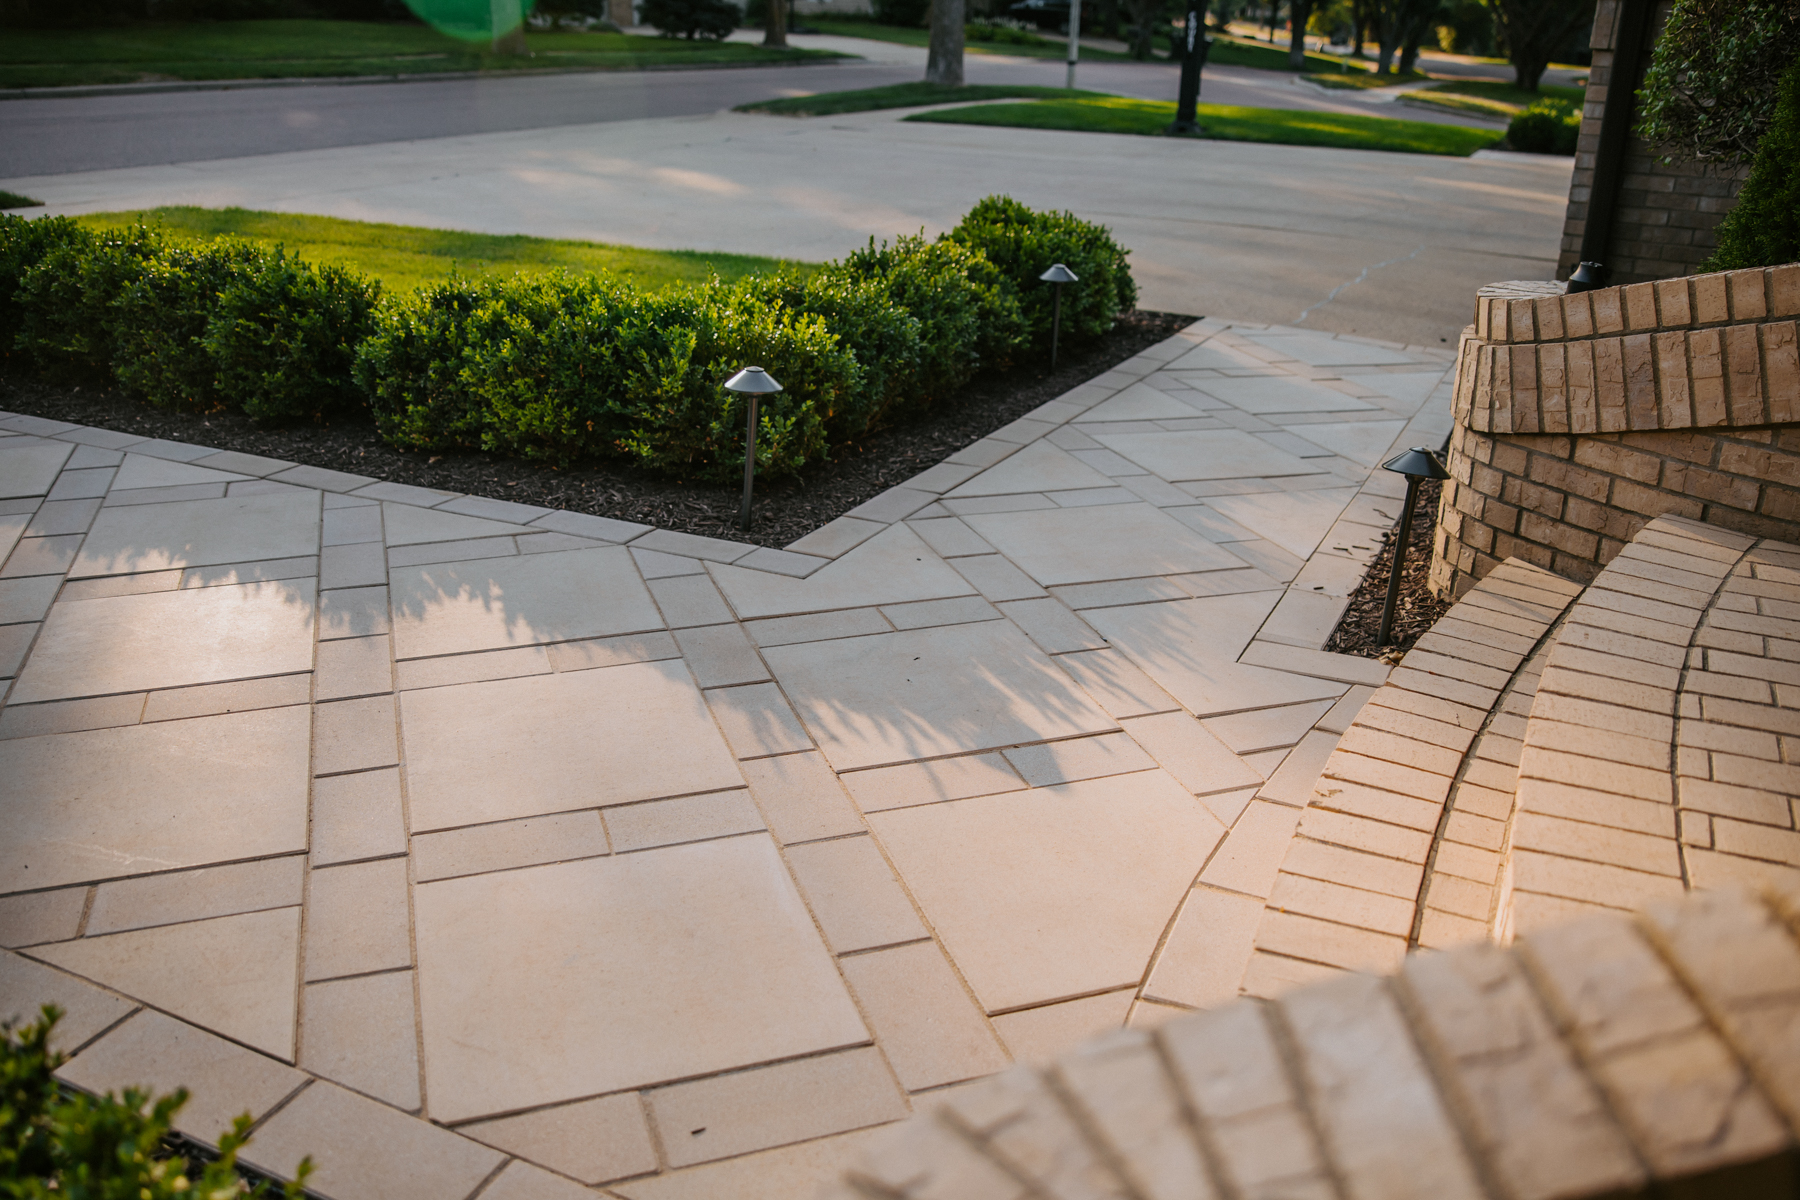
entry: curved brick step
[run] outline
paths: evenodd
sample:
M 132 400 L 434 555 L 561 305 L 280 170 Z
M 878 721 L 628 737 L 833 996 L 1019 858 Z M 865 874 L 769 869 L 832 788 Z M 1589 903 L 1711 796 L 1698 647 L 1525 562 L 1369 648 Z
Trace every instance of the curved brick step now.
M 1155 1031 L 1127 1030 L 1095 1038 L 1041 1070 L 1023 1067 L 954 1090 L 878 1140 L 823 1200 L 1211 1200 L 1229 1197 L 1379 1197 L 1383 1200 L 1512 1200 L 1658 1194 L 1726 1197 L 1791 1194 L 1800 1092 L 1800 1045 L 1784 1032 L 1800 1024 L 1800 948 L 1793 925 L 1800 892 L 1727 890 L 1660 903 L 1635 916 L 1611 913 L 1523 936 L 1511 949 L 1485 944 L 1409 958 L 1393 976 L 1346 975 L 1265 1001 L 1246 999 L 1215 1011 L 1176 1018 Z
M 1662 517 L 1645 527 L 1572 606 L 1547 661 L 1525 734 L 1510 843 L 1510 913 L 1513 927 L 1523 932 L 1599 908 L 1633 908 L 1652 899 L 1727 882 L 1800 875 L 1800 834 L 1796 834 L 1791 800 L 1800 793 L 1800 770 L 1787 764 L 1800 723 L 1800 547 L 1757 539 L 1675 517 Z
M 1510 814 L 1519 747 L 1547 636 L 1581 587 L 1515 559 L 1499 566 L 1466 594 L 1414 648 L 1365 705 L 1332 754 L 1290 846 L 1262 917 L 1242 990 L 1265 997 L 1342 970 L 1395 969 L 1411 947 L 1438 948 L 1493 935 L 1506 820 Z

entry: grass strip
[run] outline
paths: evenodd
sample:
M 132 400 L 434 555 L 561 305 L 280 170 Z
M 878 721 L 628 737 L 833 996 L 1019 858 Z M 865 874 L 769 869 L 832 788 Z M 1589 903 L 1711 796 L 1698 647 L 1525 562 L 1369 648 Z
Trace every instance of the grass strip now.
M 142 22 L 88 29 L 8 29 L 0 42 L 0 87 L 41 87 L 184 80 L 189 81 L 558 69 L 638 69 L 661 66 L 742 65 L 844 57 L 833 52 L 798 49 L 771 50 L 748 44 L 698 41 L 597 32 L 527 32 L 528 57 L 489 54 L 486 42 L 464 42 L 424 25 L 320 20 L 250 20 L 182 23 Z
M 402 292 L 448 279 L 453 273 L 468 277 L 508 277 L 515 274 L 542 275 L 561 269 L 579 273 L 606 272 L 625 278 L 645 290 L 657 290 L 676 284 L 701 282 L 715 273 L 727 281 L 797 265 L 767 257 L 694 251 L 652 250 L 573 240 L 474 233 L 233 208 L 213 209 L 186 206 L 89 214 L 76 219 L 97 229 L 129 226 L 141 221 L 175 237 L 203 240 L 229 234 L 269 246 L 278 245 L 310 263 L 341 265 L 380 280 L 387 293 Z
M 801 22 L 808 31 L 835 36 L 861 38 L 899 44 L 924 47 L 929 46 L 930 36 L 928 29 L 879 24 L 873 21 L 845 17 L 807 14 Z M 965 41 L 965 52 L 975 54 L 1061 59 L 1067 55 L 1066 42 L 1040 37 L 1029 43 L 1012 41 L 988 43 Z M 1084 46 L 1081 50 L 1081 60 L 1132 62 L 1131 55 Z
M 1347 67 L 1345 73 L 1334 75 L 1321 74 L 1313 76 L 1313 82 L 1328 88 L 1342 90 L 1364 90 L 1391 87 L 1407 83 L 1428 81 L 1429 77 L 1422 73 L 1415 71 L 1404 74 L 1377 74 L 1370 70 L 1361 70 Z
M 737 111 L 770 113 L 780 115 L 815 116 L 978 101 L 1013 99 L 1050 99 L 1071 97 L 1103 97 L 1105 93 L 1026 85 L 968 85 L 950 87 L 924 82 L 914 82 L 873 88 L 824 93 L 810 96 L 788 97 L 738 106 Z
M 0 210 L 8 210 L 42 206 L 44 202 L 21 194 L 0 189 Z
M 1197 108 L 1208 139 L 1466 156 L 1501 140 L 1496 132 L 1466 127 L 1350 114 L 1210 105 Z M 990 104 L 915 114 L 904 119 L 910 121 L 1161 136 L 1174 118 L 1175 103 L 1117 97 Z

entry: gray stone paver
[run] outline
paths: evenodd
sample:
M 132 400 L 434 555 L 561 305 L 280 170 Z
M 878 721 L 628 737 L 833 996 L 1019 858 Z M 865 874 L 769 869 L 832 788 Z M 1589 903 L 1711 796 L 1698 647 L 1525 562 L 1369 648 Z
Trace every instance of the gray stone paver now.
M 0 579 L 0 639 L 13 636 L 24 669 L 0 707 L 0 804 L 26 838 L 0 853 L 0 931 L 33 960 L 68 964 L 90 984 L 0 957 L 0 999 L 49 984 L 103 1007 L 148 1003 L 202 1038 L 221 1033 L 314 1080 L 269 1121 L 270 1169 L 308 1138 L 342 1139 L 320 1189 L 335 1198 L 370 1188 L 358 1113 L 465 1123 L 460 1136 L 419 1122 L 395 1152 L 442 1158 L 419 1178 L 460 1197 L 516 1155 L 488 1188 L 536 1195 L 569 1178 L 628 1197 L 715 1180 L 823 1179 L 866 1125 L 904 1114 L 908 1094 L 1054 1056 L 1088 1034 L 1236 996 L 1252 949 L 1240 888 L 1266 897 L 1295 826 L 1259 789 L 1305 790 L 1382 667 L 1318 651 L 1394 509 L 1394 486 L 1367 471 L 1394 444 L 1437 443 L 1448 423 L 1445 354 L 1259 330 L 1253 341 L 1210 319 L 1038 410 L 781 552 L 192 447 L 4 416 L 0 450 L 36 467 L 0 471 L 0 534 L 17 519 Z M 301 901 L 227 897 L 129 934 L 82 925 L 91 898 L 132 877 L 306 855 Z M 189 991 L 219 946 L 254 960 L 231 1011 Z M 634 1091 L 692 1128 L 643 1136 Z

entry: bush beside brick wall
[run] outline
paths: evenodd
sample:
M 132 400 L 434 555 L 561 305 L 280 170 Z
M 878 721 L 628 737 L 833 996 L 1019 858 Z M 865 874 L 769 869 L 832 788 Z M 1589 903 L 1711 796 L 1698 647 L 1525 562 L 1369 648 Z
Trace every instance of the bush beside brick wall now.
M 1671 513 L 1756 536 L 1800 541 L 1800 347 L 1795 318 L 1800 312 L 1799 264 L 1627 285 L 1574 295 L 1508 296 L 1504 287 L 1485 289 L 1460 347 L 1449 468 L 1453 477 L 1443 490 L 1431 577 L 1433 590 L 1458 597 L 1505 558 L 1515 556 L 1573 579 L 1588 582 L 1650 519 Z

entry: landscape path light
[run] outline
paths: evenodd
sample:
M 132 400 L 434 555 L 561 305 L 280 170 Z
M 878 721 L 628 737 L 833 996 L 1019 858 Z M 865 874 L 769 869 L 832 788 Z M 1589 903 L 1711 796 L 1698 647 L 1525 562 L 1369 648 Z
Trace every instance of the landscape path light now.
M 1039 276 L 1040 280 L 1051 283 L 1054 288 L 1053 311 L 1053 331 L 1051 369 L 1055 369 L 1057 358 L 1060 327 L 1060 302 L 1062 285 L 1078 282 L 1078 276 L 1064 264 L 1056 263 Z
M 1408 481 L 1402 516 L 1394 549 L 1389 583 L 1381 619 L 1377 641 L 1378 646 L 1387 645 L 1390 640 L 1417 495 L 1421 483 L 1427 479 L 1445 480 L 1451 476 L 1429 449 L 1415 447 L 1382 464 L 1383 469 L 1405 475 Z
M 743 489 L 739 517 L 739 529 L 749 531 L 751 523 L 752 496 L 756 443 L 759 396 L 783 391 L 782 386 L 760 366 L 747 366 L 736 373 L 723 384 L 726 389 L 746 396 L 748 406 Z

